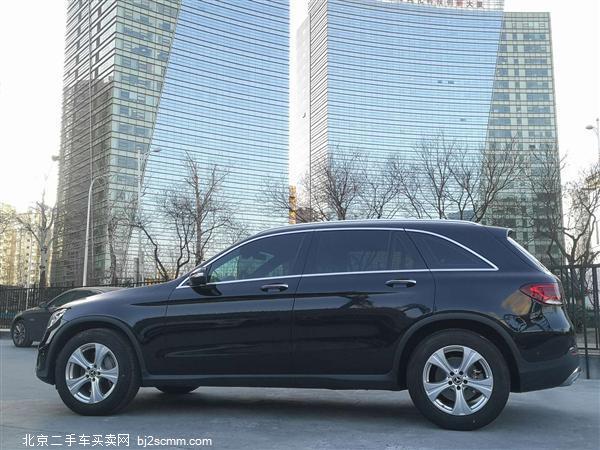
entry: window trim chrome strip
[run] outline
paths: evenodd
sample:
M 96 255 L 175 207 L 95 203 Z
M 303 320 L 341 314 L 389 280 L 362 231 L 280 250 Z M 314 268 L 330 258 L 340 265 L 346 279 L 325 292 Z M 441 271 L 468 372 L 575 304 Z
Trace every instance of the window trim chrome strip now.
M 227 250 L 224 253 L 216 255 L 208 260 L 199 267 L 202 268 L 208 266 L 206 265 L 212 264 L 216 261 L 224 257 L 233 251 L 242 246 L 258 240 L 264 239 L 268 237 L 272 237 L 277 236 L 290 234 L 305 233 L 310 233 L 314 231 L 312 228 L 308 230 L 293 230 L 259 236 L 243 241 Z M 189 285 L 184 285 L 189 279 L 188 275 L 175 289 L 185 288 L 189 288 Z M 256 279 L 232 280 L 228 282 L 235 281 L 239 282 L 244 281 L 260 280 L 264 278 L 258 278 Z M 281 277 L 268 277 L 263 279 L 283 278 Z M 302 275 L 290 275 L 289 277 L 296 277 Z M 209 283 L 213 285 L 219 283 L 226 283 L 224 282 L 218 282 L 214 283 Z
M 406 232 L 412 232 L 417 233 L 428 234 L 439 238 L 444 239 L 452 243 L 469 252 L 490 266 L 490 268 L 477 268 L 445 269 L 431 269 L 429 270 L 439 272 L 456 271 L 498 271 L 499 269 L 496 265 L 481 255 L 470 248 L 448 237 L 434 232 L 422 230 L 412 229 L 405 229 Z
M 337 227 L 317 228 L 301 230 L 293 230 L 259 236 L 242 242 L 223 253 L 208 260 L 201 267 L 211 264 L 220 259 L 241 246 L 255 241 L 271 237 L 290 234 L 319 232 L 323 231 L 356 230 L 374 230 L 397 231 L 414 232 L 432 235 L 450 242 L 468 251 L 492 267 L 486 268 L 435 269 L 407 269 L 375 271 L 337 272 L 300 274 L 272 277 L 266 277 L 238 280 L 234 280 L 211 283 L 207 285 L 214 285 L 236 283 L 243 282 L 269 280 L 285 278 L 313 277 L 368 274 L 379 273 L 397 273 L 420 272 L 468 272 L 491 271 L 499 271 L 498 267 L 490 261 L 478 253 L 466 246 L 452 239 L 438 233 L 422 230 L 412 229 L 397 227 L 353 227 Z M 190 286 L 184 284 L 190 279 L 187 276 L 175 289 L 190 288 Z

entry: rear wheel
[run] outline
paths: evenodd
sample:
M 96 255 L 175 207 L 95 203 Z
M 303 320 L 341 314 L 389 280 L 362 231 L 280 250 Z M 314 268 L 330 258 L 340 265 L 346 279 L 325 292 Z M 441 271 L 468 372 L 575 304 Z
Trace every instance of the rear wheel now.
M 30 334 L 24 321 L 23 320 L 19 320 L 12 324 L 11 335 L 13 342 L 16 347 L 29 347 L 32 343 L 32 339 L 30 338 Z
M 112 414 L 123 408 L 131 401 L 138 391 L 140 383 L 139 370 L 133 349 L 121 336 L 112 330 L 104 329 L 90 329 L 76 335 L 67 342 L 58 356 L 55 371 L 56 387 L 63 402 L 73 411 L 83 415 L 101 415 Z
M 410 395 L 417 408 L 430 420 L 441 427 L 456 430 L 472 430 L 485 426 L 494 420 L 504 408 L 510 391 L 510 375 L 505 361 L 500 351 L 489 341 L 482 336 L 472 332 L 461 330 L 449 330 L 434 334 L 422 342 L 415 350 L 410 360 L 407 375 L 408 386 Z
M 177 395 L 186 394 L 191 392 L 198 388 L 198 386 L 157 386 L 156 388 L 160 391 L 166 394 Z

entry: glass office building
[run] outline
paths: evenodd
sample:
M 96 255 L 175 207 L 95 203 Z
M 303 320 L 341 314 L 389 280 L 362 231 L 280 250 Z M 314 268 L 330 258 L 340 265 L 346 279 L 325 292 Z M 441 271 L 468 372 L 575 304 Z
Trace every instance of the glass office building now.
M 185 183 L 187 173 L 185 160 L 188 156 L 198 163 L 201 178 L 207 176 L 214 166 L 224 174 L 219 196 L 233 210 L 233 220 L 248 233 L 287 222 L 287 217 L 267 214 L 255 206 L 269 179 L 288 184 L 288 96 L 289 4 L 287 0 L 103 0 L 70 0 L 68 7 L 61 153 L 52 283 L 78 283 L 82 280 L 88 191 L 93 181 L 91 200 L 88 282 L 132 280 L 141 276 L 155 278 L 152 248 L 143 234 L 140 246 L 136 231 L 122 225 L 126 215 L 145 218 L 150 235 L 165 249 L 176 246 L 177 234 L 164 224 L 158 212 L 162 194 Z M 207 250 L 208 256 L 228 243 L 229 236 L 216 236 Z M 161 257 L 170 265 L 166 250 Z
M 308 63 L 310 99 L 310 163 L 313 179 L 322 160 L 336 155 L 362 153 L 368 158 L 368 171 L 379 171 L 392 155 L 409 162 L 416 159 L 420 141 L 442 137 L 447 141 L 460 142 L 464 152 L 476 161 L 484 149 L 515 140 L 518 152 L 532 152 L 544 145 L 556 146 L 556 135 L 549 14 L 504 13 L 502 1 L 414 0 L 312 0 L 309 7 L 310 55 Z M 534 202 L 532 195 L 522 190 L 504 197 L 504 205 L 489 216 L 491 222 L 516 228 L 520 241 L 532 244 L 532 237 L 523 226 L 525 219 L 521 206 Z M 538 241 L 529 247 L 542 257 L 547 243 Z M 519 201 L 519 208 L 510 207 Z

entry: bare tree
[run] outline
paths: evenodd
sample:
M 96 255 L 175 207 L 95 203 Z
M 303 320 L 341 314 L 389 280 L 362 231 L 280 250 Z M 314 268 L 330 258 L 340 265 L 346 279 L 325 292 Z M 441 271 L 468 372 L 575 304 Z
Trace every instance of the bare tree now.
M 132 236 L 133 228 L 132 224 L 135 220 L 136 206 L 133 202 L 121 203 L 115 202 L 107 208 L 108 214 L 106 226 L 107 226 L 107 239 L 110 261 L 108 276 L 111 284 L 117 284 L 124 278 L 124 274 L 128 263 L 129 250 Z
M 553 265 L 561 265 L 564 261 L 556 261 L 553 250 L 557 249 L 560 255 L 569 266 L 586 266 L 592 264 L 599 253 L 593 250 L 591 244 L 593 232 L 598 222 L 597 214 L 600 207 L 600 163 L 583 171 L 576 180 L 561 185 L 561 173 L 565 165 L 565 159 L 556 162 L 554 147 L 546 146 L 539 152 L 534 154 L 532 165 L 534 172 L 528 179 L 534 197 L 535 207 L 529 217 L 529 225 L 537 236 L 544 237 L 550 244 L 547 250 L 547 255 Z
M 452 194 L 453 164 L 455 164 L 456 151 L 456 141 L 448 141 L 441 132 L 438 136 L 430 139 L 422 139 L 415 150 L 419 156 L 413 167 L 413 173 L 421 175 L 421 182 L 413 183 L 413 185 L 422 199 L 422 204 L 438 218 L 447 218 L 447 211 Z M 429 214 L 426 210 L 422 214 Z
M 431 138 L 422 139 L 415 149 L 416 159 L 412 161 L 405 161 L 395 158 L 388 163 L 393 173 L 392 177 L 398 184 L 397 192 L 401 199 L 401 208 L 407 215 L 419 218 L 438 218 L 442 219 L 455 218 L 477 222 L 483 221 L 504 192 L 508 191 L 523 171 L 523 161 L 516 154 L 514 141 L 504 144 L 493 144 L 474 150 L 456 140 L 449 140 L 441 133 Z
M 159 278 L 164 281 L 178 277 L 185 266 L 192 260 L 192 248 L 195 231 L 195 226 L 192 201 L 185 191 L 175 189 L 164 193 L 158 206 L 159 212 L 160 228 L 168 230 L 171 237 L 166 241 L 158 237 L 159 233 L 152 219 L 143 217 L 135 224 L 145 235 L 150 245 L 153 261 Z M 157 217 L 156 210 L 152 216 Z
M 196 266 L 205 260 L 206 250 L 214 240 L 215 235 L 221 231 L 235 234 L 243 228 L 233 220 L 233 210 L 220 194 L 228 172 L 214 165 L 209 170 L 207 175 L 204 179 L 198 163 L 186 152 L 187 175 L 185 182 L 193 197 L 192 214 L 195 226 L 195 246 L 193 252 Z
M 524 166 L 523 159 L 515 152 L 516 140 L 501 144 L 491 143 L 487 147 L 478 151 L 475 156 L 465 151 L 454 152 L 451 165 L 452 181 L 453 187 L 450 191 L 449 204 L 458 214 L 459 219 L 480 222 L 485 218 L 489 211 L 497 202 L 504 192 L 508 191 L 523 173 Z
M 414 171 L 419 169 L 413 164 L 395 155 L 395 157 L 390 158 L 388 165 L 390 171 L 397 184 L 397 191 L 399 198 L 399 210 L 406 216 L 411 217 L 415 217 L 419 219 L 426 218 L 430 218 L 425 202 L 420 192 L 420 181 L 418 176 L 418 172 Z
M 265 187 L 259 195 L 257 199 L 264 209 L 271 213 L 288 217 L 291 223 L 306 223 L 324 220 L 311 209 L 309 199 L 307 194 L 308 190 L 308 176 L 306 173 L 298 189 L 294 186 L 288 186 L 287 183 L 269 181 Z
M 312 184 L 312 206 L 320 217 L 324 220 L 329 220 L 333 219 L 344 220 L 351 218 L 352 213 L 359 205 L 363 183 L 366 178 L 364 170 L 363 157 L 358 152 L 344 153 L 338 153 L 331 155 L 316 166 L 312 175 L 314 180 Z
M 363 177 L 362 186 L 358 194 L 361 204 L 362 216 L 368 219 L 379 219 L 392 218 L 400 211 L 401 205 L 400 201 L 401 183 L 401 179 L 398 177 L 401 165 L 400 161 L 395 158 L 390 158 L 385 165 L 372 173 Z
M 207 250 L 219 243 L 228 242 L 246 234 L 244 227 L 234 219 L 234 212 L 222 195 L 222 187 L 228 173 L 216 166 L 210 167 L 208 171 L 202 171 L 199 165 L 190 155 L 186 154 L 187 173 L 181 183 L 162 195 L 153 214 L 133 221 L 133 226 L 140 229 L 147 239 L 152 257 L 158 276 L 164 280 L 179 276 L 190 263 L 199 264 L 206 259 Z M 160 237 L 158 228 L 170 234 L 170 238 Z M 158 220 L 160 227 L 156 225 Z
M 43 191 L 41 201 L 36 202 L 28 213 L 16 215 L 15 219 L 20 226 L 32 235 L 38 247 L 39 253 L 39 288 L 45 288 L 47 283 L 47 268 L 50 251 L 53 240 L 53 226 L 55 218 L 55 208 L 46 204 L 45 199 L 45 191 Z
M 0 236 L 13 224 L 15 218 L 14 211 L 8 207 L 4 208 L 3 209 L 0 204 Z

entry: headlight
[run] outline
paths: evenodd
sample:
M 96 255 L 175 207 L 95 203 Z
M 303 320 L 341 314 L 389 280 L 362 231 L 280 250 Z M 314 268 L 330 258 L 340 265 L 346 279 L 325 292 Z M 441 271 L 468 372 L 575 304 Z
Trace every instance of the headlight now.
M 59 309 L 52 314 L 47 325 L 47 329 L 53 326 L 54 324 L 60 320 L 67 310 L 68 309 Z

